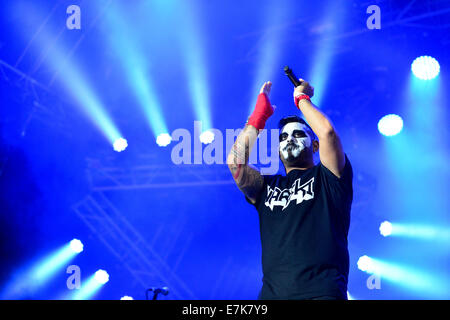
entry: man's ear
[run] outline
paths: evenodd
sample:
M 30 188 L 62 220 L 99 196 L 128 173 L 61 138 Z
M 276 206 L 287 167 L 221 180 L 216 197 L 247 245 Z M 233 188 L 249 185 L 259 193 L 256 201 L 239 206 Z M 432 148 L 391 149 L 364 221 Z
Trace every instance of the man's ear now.
M 318 140 L 314 140 L 313 143 L 313 152 L 316 153 L 319 149 L 319 142 Z

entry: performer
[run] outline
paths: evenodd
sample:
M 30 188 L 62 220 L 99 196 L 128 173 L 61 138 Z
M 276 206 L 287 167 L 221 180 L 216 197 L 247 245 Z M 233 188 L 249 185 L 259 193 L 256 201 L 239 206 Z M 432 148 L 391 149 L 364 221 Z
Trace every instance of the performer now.
M 259 216 L 262 253 L 263 284 L 257 299 L 347 299 L 347 289 L 349 262 L 347 238 L 350 220 L 350 212 L 353 195 L 352 184 L 352 167 L 344 151 L 337 132 L 330 121 L 310 100 L 314 93 L 314 88 L 307 82 L 301 79 L 301 85 L 295 88 L 294 93 L 295 106 L 303 113 L 306 122 L 298 116 L 292 116 L 281 119 L 279 123 L 280 134 L 279 155 L 287 175 L 262 176 L 259 171 L 249 166 L 248 159 L 259 132 L 264 129 L 266 120 L 273 114 L 274 110 L 269 101 L 272 82 L 265 82 L 260 91 L 255 108 L 228 155 L 227 162 L 236 184 L 244 194 L 248 202 L 255 206 Z M 319 151 L 320 162 L 315 166 L 312 155 Z

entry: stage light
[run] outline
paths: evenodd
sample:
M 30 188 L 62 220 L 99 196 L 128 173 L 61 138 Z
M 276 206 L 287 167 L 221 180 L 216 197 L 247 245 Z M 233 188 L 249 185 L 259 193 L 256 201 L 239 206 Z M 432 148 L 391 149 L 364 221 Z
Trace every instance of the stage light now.
M 359 257 L 357 264 L 359 270 L 367 272 L 371 273 L 374 271 L 373 260 L 369 257 L 366 255 Z
M 81 241 L 74 239 L 61 248 L 50 254 L 46 257 L 33 264 L 29 267 L 17 273 L 3 289 L 0 295 L 0 299 L 20 299 L 24 295 L 32 295 L 62 269 L 67 266 L 70 260 L 83 250 Z
M 131 29 L 130 24 L 122 17 L 125 11 L 118 3 L 116 6 L 112 5 L 106 12 L 105 17 L 109 22 L 108 27 L 108 33 L 110 33 L 110 43 L 121 62 L 130 88 L 141 108 L 155 137 L 164 132 L 168 132 L 161 109 L 161 107 L 150 71 L 151 67 L 150 59 L 143 53 L 147 49 L 141 47 L 141 43 L 137 38 L 136 31 Z
M 179 2 L 178 9 L 183 13 L 180 17 L 180 25 L 183 26 L 183 32 L 176 33 L 182 46 L 182 56 L 186 68 L 187 82 L 189 93 L 189 98 L 194 109 L 195 119 L 200 120 L 206 129 L 212 128 L 212 123 L 210 99 L 210 85 L 211 81 L 208 77 L 208 62 L 208 58 L 204 51 L 205 46 L 202 33 L 205 28 L 200 23 L 204 20 L 197 17 L 197 8 L 184 2 Z M 189 33 L 189 38 L 184 35 Z M 214 63 L 211 59 L 210 63 Z
M 279 70 L 281 62 L 280 59 L 280 54 L 282 50 L 282 46 L 283 32 L 282 28 L 270 28 L 270 30 L 264 30 L 263 40 L 259 42 L 257 50 L 255 50 L 256 73 L 253 79 L 253 84 L 251 90 L 248 113 L 250 114 L 254 111 L 257 96 L 263 84 L 268 81 L 275 78 L 280 70 Z M 287 13 L 286 12 L 287 6 L 278 5 L 280 6 L 267 6 L 263 13 L 264 20 L 269 21 L 270 19 L 272 25 L 282 24 Z
M 392 225 L 389 221 L 385 221 L 381 223 L 379 228 L 380 232 L 380 234 L 386 237 L 387 236 L 391 235 L 392 231 Z
M 317 39 L 317 45 L 314 46 L 313 61 L 309 75 L 296 74 L 297 76 L 309 81 L 314 88 L 314 94 L 313 101 L 319 108 L 322 107 L 322 103 L 325 93 L 330 91 L 329 87 L 330 77 L 330 69 L 332 69 L 333 62 L 336 58 L 336 53 L 340 50 L 339 47 L 338 35 L 345 30 L 346 22 L 345 16 L 342 12 L 342 3 L 338 1 L 331 1 L 327 6 L 320 18 L 314 21 L 310 26 L 308 32 L 314 35 L 314 38 Z M 294 71 L 297 69 L 293 65 Z
M 429 80 L 433 79 L 437 77 L 440 71 L 440 66 L 438 62 L 435 58 L 428 56 L 422 56 L 415 59 L 411 65 L 411 69 L 414 75 L 418 78 L 424 80 Z
M 77 239 L 73 239 L 70 243 L 70 246 L 73 252 L 78 253 L 82 252 L 84 247 L 84 246 L 81 241 Z
M 157 136 L 156 142 L 158 146 L 164 147 L 170 144 L 172 140 L 172 137 L 167 133 L 162 133 Z
M 118 152 L 124 151 L 126 149 L 128 145 L 127 140 L 123 138 L 119 138 L 114 141 L 113 146 L 114 150 Z
M 366 256 L 361 256 L 357 263 L 360 270 L 370 274 L 375 274 L 380 277 L 381 281 L 386 280 L 396 284 L 407 289 L 416 291 L 424 296 L 431 296 L 436 297 L 445 296 L 448 292 L 447 288 L 448 284 L 441 280 L 439 276 L 426 271 L 419 270 L 413 267 L 398 264 L 381 260 Z
M 97 271 L 96 272 L 94 276 L 95 279 L 98 283 L 103 285 L 109 281 L 109 275 L 105 270 L 101 270 L 101 269 Z
M 65 88 L 75 103 L 89 119 L 111 143 L 120 136 L 120 132 L 111 119 L 106 109 L 100 100 L 92 85 L 89 83 L 88 72 L 84 72 L 75 59 L 69 56 L 65 48 L 57 43 L 54 35 L 52 31 L 55 26 L 47 26 L 44 28 L 40 29 L 35 38 L 36 48 L 39 48 L 39 54 L 41 54 L 40 48 L 46 48 L 46 56 L 45 61 L 54 73 L 51 83 L 57 78 Z M 30 8 L 26 13 L 26 19 L 31 20 L 38 19 L 42 14 L 37 7 Z M 27 32 L 26 36 L 28 39 L 29 35 Z
M 109 281 L 109 277 L 108 273 L 104 270 L 100 270 L 96 271 L 94 275 L 90 276 L 87 280 L 82 281 L 82 285 L 80 289 L 77 290 L 69 297 L 66 299 L 79 300 L 86 300 L 90 298 L 105 284 Z
M 204 131 L 200 136 L 199 138 L 202 143 L 204 144 L 208 144 L 213 142 L 215 137 L 214 133 L 211 131 Z
M 403 127 L 403 121 L 401 117 L 397 115 L 393 114 L 388 114 L 380 119 L 378 123 L 378 129 L 380 133 L 386 136 L 392 136 L 396 135 L 401 132 L 401 131 Z
M 450 242 L 450 229 L 440 226 L 430 226 L 418 224 L 391 223 L 387 220 L 380 225 L 380 233 L 385 236 L 395 236 L 413 238 L 426 240 L 430 240 L 444 242 Z
M 121 300 L 134 300 L 133 297 L 129 296 L 124 296 L 119 299 Z

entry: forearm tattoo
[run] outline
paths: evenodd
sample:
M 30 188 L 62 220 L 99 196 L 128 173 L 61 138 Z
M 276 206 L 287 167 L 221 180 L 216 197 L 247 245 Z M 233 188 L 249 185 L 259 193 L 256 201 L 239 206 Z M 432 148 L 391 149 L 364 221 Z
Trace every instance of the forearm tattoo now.
M 255 133 L 255 137 L 251 137 L 256 140 L 258 134 L 250 131 L 251 130 L 257 130 L 246 126 L 237 139 L 231 151 L 228 163 L 230 170 L 237 185 L 242 192 L 249 198 L 254 198 L 259 191 L 263 184 L 263 178 L 257 170 L 250 167 L 248 163 L 250 152 L 250 136 Z M 253 144 L 256 141 L 252 141 Z

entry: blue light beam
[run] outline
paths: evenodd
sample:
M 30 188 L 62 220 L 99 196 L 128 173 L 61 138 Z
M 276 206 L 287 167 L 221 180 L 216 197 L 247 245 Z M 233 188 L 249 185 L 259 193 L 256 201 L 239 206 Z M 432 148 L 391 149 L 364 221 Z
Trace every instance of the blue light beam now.
M 32 295 L 47 282 L 71 260 L 78 254 L 83 251 L 82 244 L 79 240 L 75 239 L 68 243 L 61 248 L 50 254 L 36 263 L 30 268 L 18 273 L 6 287 L 0 296 L 3 299 L 17 299 L 27 295 Z
M 335 1 L 331 4 L 327 5 L 327 10 L 321 23 L 311 30 L 312 33 L 316 33 L 316 37 L 320 38 L 316 51 L 313 66 L 310 72 L 310 79 L 307 79 L 314 88 L 314 93 L 313 102 L 320 107 L 329 81 L 329 72 L 336 49 L 337 35 L 344 25 L 345 19 L 345 15 L 343 14 L 342 1 Z
M 118 12 L 117 8 L 111 6 L 106 14 L 106 17 L 110 23 L 108 25 L 108 31 L 110 44 L 114 49 L 121 61 L 129 84 L 144 113 L 155 138 L 160 134 L 168 132 L 161 109 L 160 103 L 155 90 L 153 82 L 149 73 L 150 65 L 149 60 L 142 55 L 142 48 L 137 45 L 137 41 L 133 34 L 134 34 Z
M 253 83 L 253 87 L 251 91 L 251 99 L 249 109 L 249 115 L 253 112 L 255 106 L 256 100 L 255 98 L 263 84 L 267 81 L 272 81 L 276 71 L 280 71 L 276 69 L 279 64 L 280 50 L 281 52 L 281 40 L 285 25 L 283 25 L 286 6 L 274 5 L 276 6 L 268 6 L 266 12 L 264 12 L 265 16 L 262 17 L 263 21 L 271 21 L 273 26 L 269 26 L 264 32 L 259 41 L 260 48 L 257 54 L 257 72 Z
M 411 70 L 414 75 L 418 78 L 422 80 L 431 80 L 438 76 L 440 71 L 440 66 L 438 62 L 435 58 L 428 56 L 420 56 L 414 60 L 411 66 Z
M 186 66 L 190 96 L 194 109 L 196 120 L 202 121 L 202 127 L 207 130 L 212 128 L 211 108 L 209 94 L 208 77 L 206 69 L 207 65 L 207 59 L 205 59 L 203 42 L 201 38 L 200 28 L 195 22 L 201 20 L 196 17 L 195 9 L 191 7 L 182 7 L 179 11 L 184 13 L 180 16 L 184 31 L 177 33 L 182 46 L 185 61 L 184 65 Z M 179 6 L 185 6 L 184 2 L 180 2 Z
M 87 279 L 82 282 L 81 288 L 74 292 L 74 294 L 69 298 L 72 300 L 87 300 L 91 298 L 99 291 L 101 287 L 109 281 L 109 277 L 108 273 L 104 270 L 100 269 Z
M 413 290 L 421 293 L 422 294 L 437 297 L 437 296 L 442 297 L 449 294 L 449 285 L 441 280 L 439 276 L 435 276 L 427 272 L 410 267 L 397 264 L 366 256 L 359 257 L 357 264 L 359 269 L 367 273 L 379 275 L 382 281 L 384 279 L 409 290 Z
M 426 240 L 431 240 L 442 241 L 450 244 L 450 228 L 446 228 L 426 225 L 417 224 L 413 224 L 393 223 L 385 221 L 380 226 L 380 234 L 387 236 L 397 236 L 401 237 L 414 238 Z
M 35 39 L 38 49 L 47 48 L 46 64 L 50 66 L 56 72 L 58 72 L 60 81 L 70 94 L 72 98 L 81 108 L 83 112 L 102 133 L 112 145 L 116 139 L 120 138 L 121 134 L 111 119 L 106 110 L 93 90 L 87 79 L 83 74 L 80 67 L 74 59 L 68 59 L 68 55 L 64 54 L 63 48 L 56 43 L 55 37 L 50 34 L 51 26 L 46 26 L 36 35 Z M 20 15 L 25 14 L 24 19 L 38 20 L 42 15 L 37 7 L 33 6 Z

